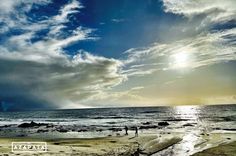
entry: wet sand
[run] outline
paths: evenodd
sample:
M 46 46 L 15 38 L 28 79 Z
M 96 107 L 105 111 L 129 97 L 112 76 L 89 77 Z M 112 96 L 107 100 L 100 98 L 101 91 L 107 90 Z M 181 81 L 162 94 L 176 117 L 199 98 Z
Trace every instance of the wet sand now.
M 46 155 L 44 156 L 51 155 L 55 155 L 60 156 L 69 155 L 92 156 L 109 156 L 113 155 L 126 156 L 137 155 L 138 153 L 141 155 L 149 155 L 163 149 L 167 148 L 172 145 L 180 141 L 182 139 L 171 139 L 164 143 L 166 144 L 156 144 L 156 142 L 152 140 L 158 139 L 156 135 L 142 135 L 138 137 L 128 136 L 115 136 L 100 138 L 88 138 L 78 139 L 80 138 L 72 139 L 49 139 L 51 140 L 43 139 L 21 138 L 0 138 L 0 153 L 7 155 Z M 11 142 L 43 142 L 47 142 L 48 147 L 48 151 L 45 153 L 23 153 L 11 152 Z M 146 147 L 146 146 L 148 142 L 152 146 Z
M 235 134 L 224 134 L 214 133 L 209 135 L 205 135 L 201 137 L 201 141 L 191 140 L 192 138 L 185 137 L 189 135 L 178 133 L 166 134 L 145 134 L 143 133 L 136 137 L 132 134 L 128 135 L 116 136 L 111 136 L 99 138 L 70 138 L 46 139 L 21 137 L 15 138 L 0 138 L 0 153 L 6 155 L 18 155 L 22 156 L 33 155 L 43 155 L 47 156 L 52 155 L 62 156 L 67 155 L 94 156 L 108 156 L 112 155 L 127 156 L 135 155 L 144 156 L 148 155 L 157 156 L 162 156 L 166 155 L 173 156 L 187 156 L 191 155 L 196 156 L 203 156 L 218 155 L 233 156 L 236 151 L 236 143 L 234 138 Z M 45 153 L 16 153 L 11 152 L 11 142 L 47 142 L 48 147 L 48 151 Z M 194 149 L 189 151 L 190 147 Z
M 130 136 L 119 136 L 115 137 L 111 137 L 84 139 L 86 138 L 80 139 L 79 138 L 73 139 L 49 139 L 51 140 L 43 139 L 21 138 L 1 138 L 0 141 L 0 153 L 2 154 L 15 155 L 32 155 L 32 153 L 16 153 L 11 152 L 11 142 L 47 142 L 48 151 L 45 153 L 34 153 L 34 155 L 62 155 L 82 155 L 80 156 L 87 155 L 95 156 L 102 155 L 130 155 L 134 153 L 138 148 L 140 143 L 144 142 L 153 138 L 152 136 L 144 137 L 132 138 L 132 140 Z
M 219 145 L 219 146 L 207 149 L 201 152 L 199 152 L 191 156 L 235 156 L 236 154 L 236 142 L 231 142 L 231 143 Z

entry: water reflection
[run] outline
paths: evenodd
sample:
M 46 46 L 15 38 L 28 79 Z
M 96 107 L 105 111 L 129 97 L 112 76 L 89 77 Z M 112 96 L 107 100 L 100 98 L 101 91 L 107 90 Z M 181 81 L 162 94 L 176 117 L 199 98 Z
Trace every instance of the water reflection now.
M 200 108 L 197 106 L 178 106 L 174 108 L 175 112 L 175 113 L 179 118 L 184 119 L 192 120 L 192 121 L 197 122 L 193 127 L 185 127 L 185 131 L 183 134 L 183 139 L 180 143 L 180 144 L 176 146 L 177 150 L 175 150 L 175 155 L 178 156 L 182 156 L 189 155 L 194 151 L 194 147 L 199 138 L 198 136 L 200 132 L 198 128 L 194 127 L 197 126 L 198 126 L 199 114 Z M 185 122 L 188 123 L 190 122 L 192 124 L 190 120 Z
M 199 107 L 197 106 L 177 106 L 175 107 L 174 108 L 175 114 L 182 119 L 187 119 L 198 120 L 199 116 L 198 118 L 199 111 Z

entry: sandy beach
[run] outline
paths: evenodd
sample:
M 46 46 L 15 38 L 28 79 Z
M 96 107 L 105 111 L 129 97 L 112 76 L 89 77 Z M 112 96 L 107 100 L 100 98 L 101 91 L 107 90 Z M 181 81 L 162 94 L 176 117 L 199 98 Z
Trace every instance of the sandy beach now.
M 222 153 L 227 156 L 231 156 L 234 151 L 236 138 L 235 115 L 234 106 L 230 107 L 224 107 L 224 113 L 214 113 L 223 107 L 214 107 L 202 108 L 198 107 L 164 108 L 129 108 L 113 109 L 73 110 L 38 112 L 17 112 L 13 115 L 8 113 L 2 113 L 2 119 L 0 129 L 0 154 L 5 155 L 62 155 L 60 156 L 69 155 L 108 156 L 112 155 L 127 156 L 135 155 L 144 156 L 174 156 L 209 155 Z M 47 142 L 47 151 L 43 153 L 25 153 L 12 152 L 11 147 L 12 142 Z M 138 136 L 134 135 L 136 130 L 138 130 Z M 126 135 L 126 126 L 128 131 L 128 135 Z
M 223 156 L 221 155 L 228 156 L 235 156 L 236 154 L 236 142 L 233 142 L 231 143 L 220 145 L 216 147 L 205 150 L 201 152 L 199 152 L 193 155 L 194 156 L 213 156 L 211 155 L 218 156 Z
M 104 155 L 123 155 L 123 156 L 136 154 L 135 153 L 140 145 L 146 142 L 155 138 L 155 136 L 141 136 L 136 138 L 128 136 L 120 136 L 116 137 L 106 137 L 102 138 L 80 139 L 49 139 L 51 140 L 43 139 L 21 138 L 1 138 L 0 141 L 0 153 L 4 154 L 13 155 L 31 155 L 33 154 L 31 153 L 15 153 L 11 152 L 11 142 L 47 142 L 48 146 L 48 151 L 45 153 L 34 153 L 33 155 L 62 155 L 60 156 L 69 155 L 78 155 L 85 156 L 89 155 L 93 156 Z
M 209 135 L 205 135 L 198 140 L 187 140 L 190 142 L 186 142 L 186 135 L 179 133 L 174 134 L 164 133 L 158 135 L 156 134 L 147 134 L 143 133 L 136 137 L 132 134 L 128 135 L 115 136 L 111 136 L 99 138 L 68 138 L 46 139 L 21 137 L 13 138 L 0 138 L 0 153 L 4 155 L 20 155 L 24 156 L 33 155 L 57 155 L 61 156 L 68 155 L 93 156 L 108 156 L 112 155 L 127 156 L 137 156 L 135 155 L 144 156 L 148 155 L 157 156 L 167 155 L 172 156 L 187 156 L 191 155 L 196 156 L 203 156 L 218 155 L 223 154 L 227 156 L 233 156 L 236 150 L 235 134 L 230 133 L 224 135 L 217 133 L 213 133 Z M 39 153 L 19 153 L 11 151 L 11 142 L 47 142 L 48 148 L 47 152 Z M 193 150 L 190 151 L 188 147 L 192 146 Z M 200 143 L 199 140 L 203 140 Z

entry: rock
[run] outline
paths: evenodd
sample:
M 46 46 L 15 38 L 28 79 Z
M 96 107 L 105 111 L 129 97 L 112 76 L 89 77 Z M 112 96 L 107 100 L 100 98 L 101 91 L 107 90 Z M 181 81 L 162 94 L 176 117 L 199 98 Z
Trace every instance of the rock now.
M 53 128 L 53 124 L 49 124 L 45 126 L 47 127 L 45 128 Z
M 115 132 L 122 131 L 122 129 L 120 128 L 109 128 L 108 130 L 114 131 Z
M 158 111 L 145 111 L 142 113 L 156 113 L 160 111 Z
M 98 132 L 102 132 L 104 130 L 100 129 L 95 130 Z
M 171 146 L 176 144 L 182 140 L 183 139 L 176 137 L 172 137 L 174 138 L 165 139 L 167 138 L 156 138 L 147 142 L 142 146 L 141 145 L 141 149 L 140 153 L 144 155 L 151 155 L 158 152 Z
M 23 137 L 28 136 L 24 134 L 20 134 L 16 136 L 19 137 Z
M 140 156 L 140 152 L 139 148 L 132 154 L 130 155 L 132 156 Z
M 160 122 L 159 121 L 158 126 L 168 126 L 169 124 L 169 123 L 165 121 L 164 122 Z
M 152 123 L 150 122 L 145 122 L 141 124 L 145 125 L 150 125 Z
M 69 131 L 65 129 L 57 129 L 58 132 L 65 133 Z
M 0 128 L 7 128 L 12 126 L 10 125 L 2 125 L 4 126 L 0 126 Z
M 23 123 L 19 125 L 18 126 L 18 127 L 25 128 L 38 126 L 38 124 L 33 121 L 30 122 L 32 123 Z
M 116 143 L 118 141 L 113 140 L 109 141 L 112 143 Z
M 85 132 L 89 130 L 86 129 L 80 129 L 76 132 Z
M 41 133 L 48 132 L 48 130 L 46 129 L 39 129 L 38 128 L 37 133 Z
M 170 118 L 166 120 L 163 121 L 188 121 L 188 119 L 175 118 Z
M 117 122 L 106 122 L 109 124 L 115 124 Z
M 36 123 L 33 121 L 29 122 L 31 123 L 23 123 L 19 125 L 18 126 L 18 127 L 23 128 L 35 127 L 46 126 L 49 124 L 41 123 Z
M 159 127 L 155 125 L 149 125 L 147 126 L 140 126 L 139 130 L 140 129 L 151 129 Z
M 188 127 L 195 126 L 189 123 L 187 123 L 182 126 L 187 127 Z
M 236 131 L 236 129 L 235 128 L 229 129 L 231 128 L 226 128 L 222 130 L 229 131 Z
M 223 120 L 228 122 L 229 121 L 235 121 L 236 120 L 236 116 L 229 116 L 225 117 L 222 117 Z

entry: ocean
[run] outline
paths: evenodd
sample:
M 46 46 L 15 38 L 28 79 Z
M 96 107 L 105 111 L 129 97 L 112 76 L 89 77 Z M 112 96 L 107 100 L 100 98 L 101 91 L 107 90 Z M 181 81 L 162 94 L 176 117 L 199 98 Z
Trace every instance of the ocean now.
M 8 112 L 0 112 L 0 126 L 9 125 L 17 125 L 21 123 L 33 121 L 37 123 L 51 123 L 57 125 L 70 126 L 74 126 L 87 128 L 88 131 L 94 130 L 105 130 L 113 128 L 123 128 L 124 126 L 133 127 L 137 126 L 138 127 L 143 126 L 143 129 L 145 129 L 145 125 L 158 125 L 159 122 L 165 121 L 169 123 L 168 129 L 181 129 L 182 126 L 187 123 L 196 124 L 201 128 L 209 129 L 214 130 L 226 130 L 228 131 L 236 129 L 236 105 L 216 105 L 212 106 L 187 106 L 165 107 L 147 107 L 125 108 L 102 108 L 84 109 L 62 110 L 34 111 Z

